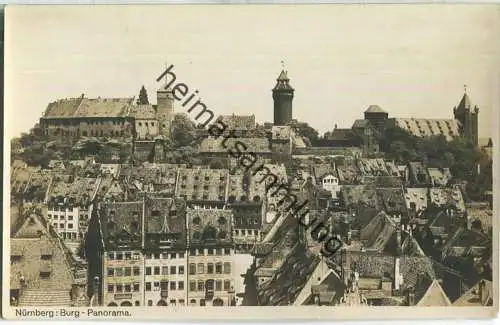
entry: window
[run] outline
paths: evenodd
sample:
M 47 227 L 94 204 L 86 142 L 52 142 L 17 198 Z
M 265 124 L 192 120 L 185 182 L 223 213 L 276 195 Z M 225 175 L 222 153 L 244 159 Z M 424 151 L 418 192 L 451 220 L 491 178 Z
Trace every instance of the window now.
M 109 277 L 113 277 L 114 275 L 114 269 L 112 268 L 108 268 L 107 271 L 107 276 Z
M 133 291 L 136 292 L 140 291 L 140 284 L 138 283 L 134 283 L 133 286 Z
M 222 263 L 218 262 L 216 265 L 216 274 L 222 274 Z
M 207 266 L 207 273 L 209 274 L 213 274 L 214 272 L 214 267 L 213 263 L 208 263 Z
M 185 304 L 185 300 L 183 299 L 179 299 L 179 302 L 180 306 L 184 306 Z
M 63 216 L 62 214 L 60 217 L 60 220 L 64 220 L 65 218 L 64 214 Z
M 172 274 L 172 275 L 176 274 L 176 267 L 175 266 L 171 266 L 170 269 L 170 274 Z
M 168 290 L 168 281 L 161 281 L 160 284 L 160 289 L 163 291 Z
M 154 275 L 160 275 L 160 267 L 158 266 L 156 267 L 154 267 Z
M 215 291 L 222 291 L 222 280 L 216 280 L 215 283 Z
M 107 288 L 108 288 L 108 292 L 113 292 L 114 290 L 114 285 L 108 285 Z
M 174 281 L 170 281 L 170 290 L 176 290 L 176 282 Z
M 148 306 L 152 306 L 153 305 L 153 301 L 152 300 L 148 300 Z
M 48 253 L 46 253 L 42 255 L 41 256 L 41 260 L 51 260 L 52 256 L 52 253 L 46 252 Z
M 190 249 L 190 254 L 189 252 L 190 256 L 196 256 L 196 249 Z
M 189 291 L 194 292 L 195 292 L 197 288 L 196 283 L 196 281 L 190 281 L 189 284 Z
M 198 274 L 203 274 L 204 272 L 204 264 L 202 263 L 198 263 L 197 268 L 198 270 Z
M 159 281 L 155 281 L 154 284 L 154 291 L 159 291 L 160 289 L 160 283 Z
M 72 229 L 73 228 L 73 224 L 68 224 L 68 229 Z
M 51 219 L 51 214 L 49 214 L 47 215 L 48 219 Z
M 151 275 L 152 274 L 151 269 L 151 267 L 146 267 L 146 275 Z
M 140 259 L 140 254 L 136 252 L 134 252 L 132 257 L 133 257 L 134 260 L 136 260 Z
M 224 290 L 226 291 L 230 290 L 230 280 L 224 280 Z
M 135 276 L 139 276 L 140 274 L 140 268 L 138 267 L 133 267 L 133 275 Z
M 140 306 L 140 301 L 136 300 L 135 302 L 135 306 Z M 122 132 L 123 132 L 123 131 L 122 130 Z
M 116 268 L 115 271 L 115 276 L 120 277 L 124 276 L 123 275 L 123 269 L 121 268 Z
M 184 281 L 179 281 L 178 284 L 178 290 L 184 290 Z
M 64 223 L 60 223 L 60 228 L 64 228 Z
M 225 248 L 224 250 L 224 254 L 226 255 L 230 255 L 230 249 L 229 248 Z
M 168 275 L 168 268 L 167 266 L 163 266 L 162 269 L 162 275 Z
M 117 284 L 116 287 L 116 292 L 121 292 L 119 293 L 123 292 L 123 285 L 121 284 Z
M 177 254 L 175 253 L 171 253 L 170 256 L 171 259 L 175 259 L 177 256 Z
M 131 285 L 129 284 L 125 284 L 124 289 L 125 287 L 125 292 L 131 292 Z
M 207 250 L 207 255 L 213 255 L 214 254 L 214 250 L 210 248 L 208 249 Z
M 198 291 L 204 291 L 204 282 L 203 280 L 199 280 L 198 283 Z
M 196 274 L 196 264 L 192 263 L 190 263 L 189 268 L 189 274 L 192 275 Z
M 154 255 L 154 259 L 160 259 L 160 254 L 159 253 L 155 253 Z
M 116 254 L 116 259 L 119 260 L 123 260 L 123 253 L 119 252 Z
M 205 299 L 200 299 L 200 306 L 205 306 L 206 304 L 205 303 Z
M 203 256 L 204 254 L 204 249 L 198 249 L 198 255 L 199 255 Z
M 73 220 L 73 216 L 72 215 L 68 215 L 68 219 L 69 221 Z
M 124 270 L 124 275 L 127 276 L 131 276 L 132 271 L 131 268 L 132 267 L 125 267 Z
M 184 266 L 178 266 L 178 273 L 182 275 L 183 273 L 184 275 Z
M 179 258 L 184 258 L 184 253 L 182 252 L 183 253 L 179 253 Z
M 227 274 L 231 273 L 231 264 L 229 262 L 225 262 L 224 265 L 224 273 Z
M 127 252 L 123 255 L 125 256 L 125 260 L 131 260 L 131 253 L 129 252 Z
M 115 256 L 114 252 L 108 252 L 108 258 L 109 260 L 113 260 Z
M 216 255 L 221 256 L 219 255 L 223 255 L 223 253 L 222 249 L 216 249 Z

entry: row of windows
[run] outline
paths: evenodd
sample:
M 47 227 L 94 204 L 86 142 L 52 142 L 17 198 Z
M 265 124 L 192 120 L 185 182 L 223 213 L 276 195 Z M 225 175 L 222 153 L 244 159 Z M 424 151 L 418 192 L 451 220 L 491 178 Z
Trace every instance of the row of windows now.
M 178 290 L 184 290 L 184 281 L 164 281 L 160 282 L 156 281 L 157 282 L 145 282 L 145 291 L 156 291 L 163 290 L 161 291 L 169 290 L 173 291 Z
M 208 249 L 190 249 L 190 256 L 202 256 L 206 255 L 211 256 L 217 256 L 230 255 L 231 253 L 230 248 L 226 248 L 222 249 L 221 248 L 215 249 L 210 248 Z M 140 253 L 136 252 L 133 253 L 129 252 L 107 252 L 108 260 L 123 260 L 140 259 Z M 180 259 L 185 258 L 185 253 L 181 252 L 179 253 L 165 253 L 145 254 L 145 258 L 153 260 L 158 259 L 174 259 L 178 258 Z
M 204 274 L 206 270 L 207 275 L 208 274 L 220 274 L 224 273 L 227 274 L 231 273 L 231 265 L 228 261 L 223 264 L 222 262 L 219 262 L 214 265 L 213 263 L 207 263 L 205 271 L 205 264 L 203 263 L 197 263 L 199 264 L 191 263 L 189 265 L 189 274 L 191 275 L 200 274 Z
M 169 273 L 169 268 L 170 270 L 170 274 L 173 275 L 177 274 L 177 273 L 181 275 L 184 274 L 184 266 L 180 266 L 176 267 L 177 266 L 173 266 L 167 267 L 169 266 L 162 266 L 161 269 L 161 275 L 168 275 Z M 161 267 L 157 266 L 155 267 L 146 267 L 146 275 L 160 275 L 160 268 Z
M 148 259 L 166 259 L 171 258 L 169 259 L 183 258 L 185 257 L 185 253 L 181 252 L 179 253 L 161 253 L 149 254 L 145 254 L 145 258 Z
M 154 122 L 150 122 L 151 126 L 153 126 L 154 128 L 155 124 Z M 147 128 L 148 126 L 148 122 L 145 122 L 144 124 Z M 142 126 L 142 123 L 140 122 L 138 122 L 138 126 Z
M 84 236 L 83 235 L 75 233 L 76 232 L 59 232 L 59 233 L 63 240 L 73 240 L 80 239 Z
M 107 276 L 109 277 L 113 277 L 132 276 L 139 276 L 140 274 L 140 268 L 138 267 L 123 267 L 114 268 L 111 267 L 107 268 Z
M 258 230 L 253 230 L 247 229 L 249 230 L 241 229 L 235 229 L 235 234 L 238 235 L 252 235 L 257 236 L 259 232 Z
M 65 228 L 65 224 L 64 223 L 60 223 L 59 226 L 60 229 L 64 229 Z M 73 229 L 73 225 L 72 223 L 68 223 L 67 226 L 68 229 Z M 58 224 L 57 222 L 53 222 L 53 227 L 57 229 L 58 228 Z
M 197 292 L 195 291 L 201 292 L 205 291 L 205 281 L 201 280 L 197 280 L 199 281 L 190 281 L 189 284 L 189 291 L 192 292 Z M 214 281 L 215 285 L 215 291 L 227 291 L 231 289 L 231 280 L 216 280 Z
M 58 220 L 58 216 L 59 218 L 59 220 L 65 220 L 65 215 L 60 215 L 60 217 L 58 215 L 54 215 L 48 214 L 47 217 L 48 219 L 52 219 L 53 218 L 54 220 Z M 73 216 L 71 215 L 67 215 L 69 221 L 73 220 Z
M 135 260 L 140 259 L 140 253 L 136 252 L 132 253 L 133 252 L 108 252 L 108 256 L 107 254 L 109 260 L 130 260 L 134 259 Z
M 140 285 L 139 283 L 136 283 L 132 284 L 115 284 L 117 285 L 112 284 L 108 284 L 107 289 L 109 293 L 118 292 L 116 293 L 129 292 L 139 292 L 140 290 Z
M 207 249 L 206 250 L 206 255 L 210 256 L 214 255 L 217 256 L 230 255 L 231 252 L 229 248 L 225 248 L 223 249 L 219 248 L 215 249 L 209 248 Z M 204 256 L 205 254 L 205 249 L 191 249 L 190 252 L 190 256 Z

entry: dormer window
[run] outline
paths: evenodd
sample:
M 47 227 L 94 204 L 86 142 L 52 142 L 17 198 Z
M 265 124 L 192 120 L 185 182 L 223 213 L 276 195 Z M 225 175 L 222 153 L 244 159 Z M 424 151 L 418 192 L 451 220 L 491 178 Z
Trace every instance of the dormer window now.
M 41 260 L 51 260 L 52 258 L 52 254 L 50 253 L 45 253 L 41 255 Z

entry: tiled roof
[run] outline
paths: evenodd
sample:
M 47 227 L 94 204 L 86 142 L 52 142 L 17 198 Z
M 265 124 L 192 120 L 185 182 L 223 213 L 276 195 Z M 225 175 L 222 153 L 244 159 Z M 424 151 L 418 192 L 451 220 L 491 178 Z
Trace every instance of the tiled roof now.
M 277 82 L 273 90 L 293 90 L 293 89 L 289 83 L 289 79 L 287 74 L 288 72 L 284 70 L 283 69 L 277 79 Z
M 176 197 L 183 197 L 188 201 L 226 201 L 226 191 L 229 175 L 229 171 L 225 169 L 210 169 L 192 168 L 194 169 L 181 168 L 179 171 L 178 181 L 176 187 Z
M 381 109 L 378 105 L 370 105 L 365 112 L 366 113 L 386 113 L 385 111 Z
M 452 176 L 449 168 L 442 168 L 444 169 L 436 168 L 428 168 L 428 172 L 431 179 L 435 187 L 436 186 L 446 186 L 452 178 Z
M 427 289 L 420 298 L 415 297 L 418 301 L 417 306 L 422 307 L 433 306 L 431 307 L 444 306 L 451 306 L 451 303 L 448 297 L 439 283 L 436 279 L 433 279 Z
M 397 227 L 395 223 L 390 219 L 388 215 L 383 212 L 381 212 L 376 216 L 362 229 L 360 234 L 360 238 L 365 244 L 368 249 L 373 250 L 380 252 L 384 251 L 387 244 L 391 238 Z
M 452 206 L 456 208 L 459 212 L 465 212 L 465 205 L 463 197 L 461 191 L 457 188 L 430 188 L 429 191 L 430 199 L 431 203 L 438 207 Z
M 108 248 L 124 246 L 125 247 L 134 247 L 138 248 L 141 246 L 141 242 L 143 227 L 142 221 L 143 209 L 143 202 L 121 202 L 117 203 L 101 203 L 99 212 L 101 229 L 104 243 Z M 127 242 L 130 238 L 131 242 Z
M 223 137 L 219 138 L 208 137 L 202 140 L 199 149 L 200 152 L 209 153 L 224 153 L 229 157 L 229 150 L 235 147 L 235 142 L 239 141 L 245 144 L 247 148 L 246 152 L 263 153 L 270 153 L 270 148 L 269 141 L 266 137 L 256 138 L 228 138 L 226 141 Z M 225 145 L 224 147 L 223 140 Z
M 384 160 L 379 158 L 380 159 L 370 159 L 362 158 L 357 160 L 358 167 L 361 173 L 361 175 L 366 176 L 389 176 Z
M 24 193 L 24 198 L 27 200 L 36 200 L 40 201 L 45 199 L 49 185 L 51 182 L 52 177 L 51 173 L 45 170 L 39 170 L 31 175 L 30 179 Z
M 348 141 L 352 139 L 355 135 L 352 129 L 343 129 L 337 128 L 325 135 L 326 140 L 333 141 Z
M 133 98 L 107 98 L 87 99 L 85 98 L 80 105 L 74 115 L 74 117 L 126 117 L 133 102 Z
M 304 287 L 312 273 L 320 261 L 318 257 L 312 254 L 304 247 L 297 245 L 294 251 L 290 253 L 280 268 L 275 273 L 271 280 L 266 282 L 258 287 L 258 293 L 259 305 L 289 305 L 293 303 Z
M 436 135 L 443 135 L 447 140 L 451 140 L 455 137 L 460 136 L 459 129 L 459 121 L 452 119 L 425 119 L 403 118 L 396 118 L 395 120 L 398 127 L 406 130 L 412 134 L 419 137 L 424 137 Z
M 339 178 L 339 181 L 344 184 L 354 184 L 358 181 L 359 177 L 359 170 L 355 161 L 351 160 L 346 160 L 343 164 L 339 165 L 337 165 L 337 170 Z
M 406 202 L 407 208 L 408 209 L 410 209 L 413 204 L 415 205 L 415 210 L 418 211 L 422 211 L 426 209 L 428 205 L 428 189 L 426 188 L 406 188 L 406 193 L 404 196 Z
M 38 292 L 42 295 L 46 292 L 61 290 L 66 290 L 68 296 L 73 283 L 73 277 L 71 269 L 66 260 L 65 254 L 57 240 L 42 224 L 40 219 L 36 216 L 30 216 L 26 221 L 20 231 L 11 238 L 11 256 L 17 256 L 11 264 L 10 275 L 10 288 L 13 289 L 22 287 L 21 280 L 24 276 L 25 284 L 24 290 L 43 289 Z M 47 272 L 47 278 L 40 274 L 42 272 Z M 38 296 L 39 300 L 43 300 L 43 296 Z M 43 259 L 42 255 L 49 255 Z M 56 300 L 53 305 L 57 304 Z M 34 233 L 38 235 L 30 235 Z
M 260 178 L 255 177 L 250 174 L 236 174 L 234 175 L 229 175 L 228 192 L 228 201 L 230 204 L 239 203 L 257 203 L 262 202 L 265 196 L 265 182 L 260 182 Z
M 11 176 L 10 180 L 11 192 L 14 195 L 22 195 L 25 190 L 32 174 L 38 169 L 31 167 L 21 168 L 11 168 Z
M 368 120 L 362 119 L 356 119 L 352 126 L 352 129 L 363 128 L 365 128 L 371 125 L 371 124 Z
M 186 243 L 186 206 L 184 201 L 180 199 L 160 198 L 152 198 L 146 197 L 144 207 L 145 214 L 144 219 L 144 231 L 146 235 L 146 243 L 150 238 L 155 244 L 156 236 L 150 236 L 153 235 L 160 235 L 165 234 L 172 243 L 172 247 L 185 247 Z
M 493 282 L 486 280 L 481 280 L 460 297 L 460 298 L 453 303 L 453 306 L 466 306 L 470 307 L 477 306 L 492 306 L 494 297 L 493 290 Z
M 487 208 L 474 208 L 469 207 L 467 210 L 468 217 L 473 221 L 478 219 L 481 223 L 482 228 L 485 233 L 486 233 L 493 228 L 493 212 L 491 209 Z
M 129 115 L 137 120 L 148 119 L 156 119 L 156 111 L 153 106 L 154 105 L 148 104 L 144 104 L 140 105 L 134 105 L 130 107 L 130 111 Z
M 313 167 L 313 172 L 315 177 L 318 182 L 325 176 L 330 174 L 336 177 L 338 176 L 337 172 L 334 167 L 329 164 L 322 163 L 320 164 L 314 164 Z
M 227 127 L 227 129 L 232 130 L 250 130 L 255 128 L 256 124 L 255 119 L 255 115 L 236 115 L 232 114 L 234 115 L 222 115 L 217 119 L 223 122 Z
M 383 206 L 385 211 L 391 215 L 398 214 L 403 216 L 407 214 L 406 204 L 404 196 L 403 189 L 401 188 L 378 188 L 376 191 L 378 195 L 379 201 Z
M 83 206 L 89 205 L 95 196 L 99 187 L 100 179 L 92 178 L 74 177 L 70 176 L 64 177 L 58 176 L 54 176 L 53 180 L 50 186 L 48 196 L 48 201 L 60 201 L 62 204 L 62 200 L 66 198 L 68 204 L 76 206 L 85 205 Z
M 100 98 L 92 99 L 80 97 L 81 98 L 62 99 L 49 104 L 44 114 L 44 118 L 63 118 L 86 117 L 126 117 L 133 102 L 133 98 Z
M 362 185 L 346 185 L 342 187 L 341 192 L 344 202 L 347 207 L 355 207 L 361 205 L 375 208 L 380 206 L 378 201 L 377 194 L 374 187 Z
M 195 209 L 187 208 L 188 236 L 188 243 L 191 247 L 196 246 L 225 245 L 232 245 L 233 241 L 232 234 L 233 215 L 231 210 L 213 209 Z
M 46 109 L 44 113 L 44 118 L 56 118 L 73 117 L 78 108 L 83 100 L 83 98 L 81 97 L 79 98 L 61 99 L 55 102 L 50 103 Z

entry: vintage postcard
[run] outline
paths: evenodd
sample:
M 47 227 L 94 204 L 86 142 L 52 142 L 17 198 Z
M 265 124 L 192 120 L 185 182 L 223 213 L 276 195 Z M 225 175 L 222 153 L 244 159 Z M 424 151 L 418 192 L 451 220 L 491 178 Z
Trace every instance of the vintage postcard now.
M 322 5 L 225 5 L 7 6 L 5 10 L 5 96 L 3 277 L 2 314 L 6 319 L 71 320 L 232 320 L 440 318 L 492 318 L 498 313 L 498 222 L 494 162 L 499 138 L 500 5 Z

